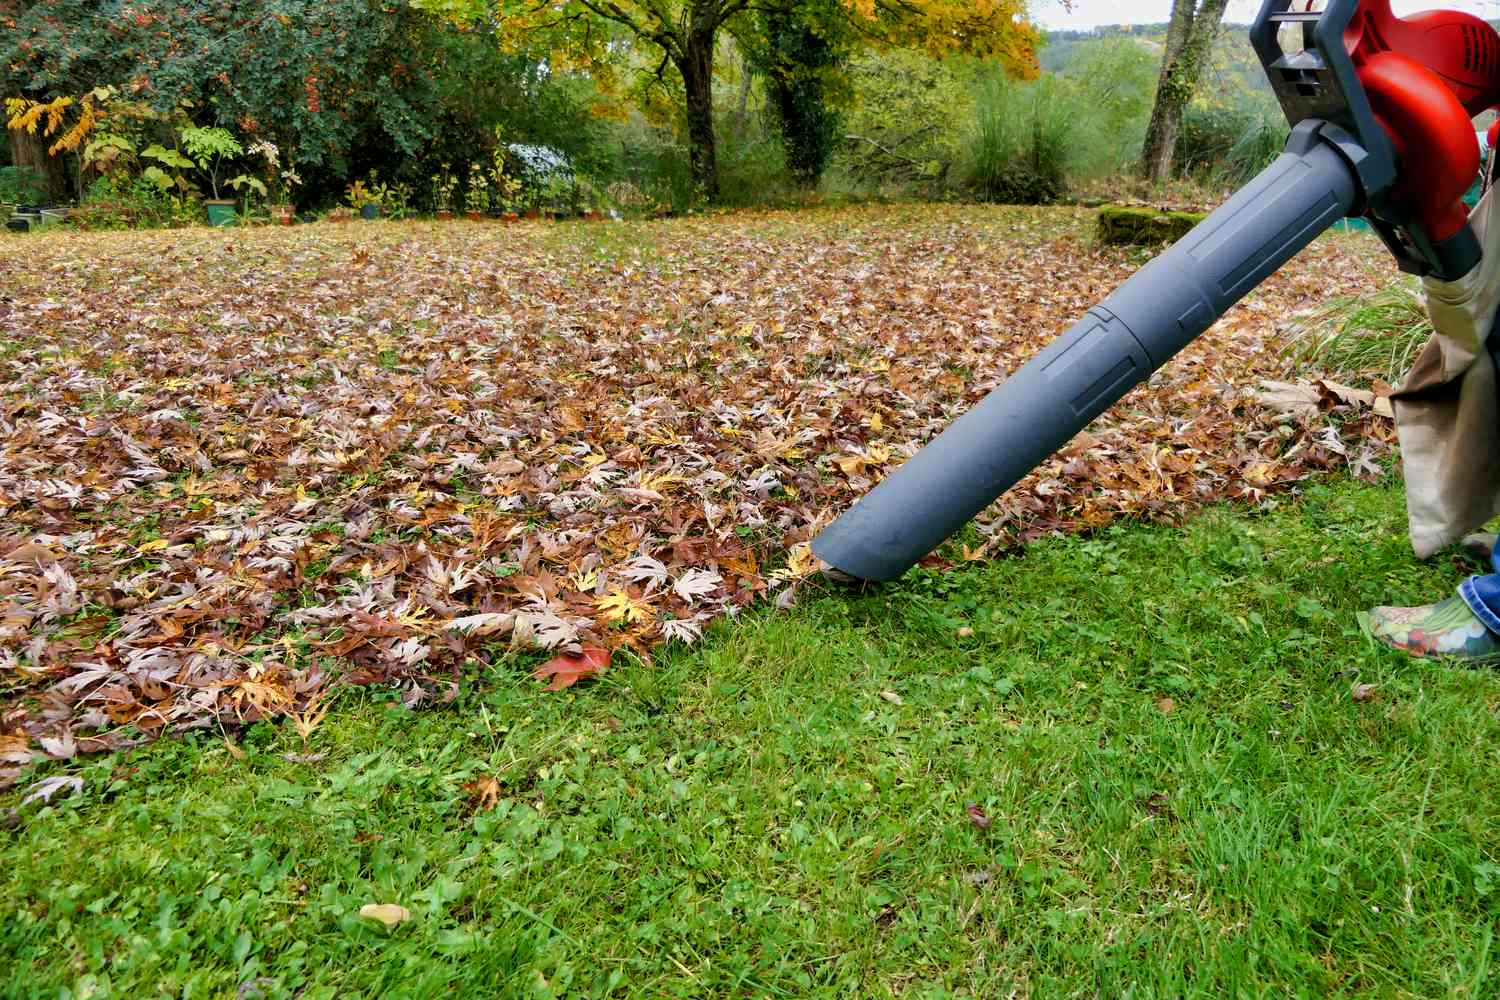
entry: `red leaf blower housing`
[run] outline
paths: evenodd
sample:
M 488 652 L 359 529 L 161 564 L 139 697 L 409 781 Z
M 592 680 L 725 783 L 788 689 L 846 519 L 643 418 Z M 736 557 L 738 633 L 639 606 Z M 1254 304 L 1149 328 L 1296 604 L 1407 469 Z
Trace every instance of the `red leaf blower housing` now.
M 1386 0 L 1266 0 L 1251 30 L 1251 40 L 1293 129 L 1286 150 L 1270 167 L 1020 369 L 818 536 L 812 548 L 826 563 L 858 579 L 893 581 L 1213 324 L 1221 315 L 1342 217 L 1364 215 L 1406 271 L 1455 281 L 1476 267 L 1483 256 L 1462 200 L 1479 173 L 1480 151 L 1471 118 L 1500 104 L 1500 34 L 1478 17 L 1455 11 L 1434 11 L 1399 19 Z
M 1436 245 L 1460 236 L 1469 223 L 1462 199 L 1478 174 L 1480 154 L 1471 119 L 1500 103 L 1500 35 L 1488 23 L 1468 13 L 1439 10 L 1421 13 L 1405 19 L 1394 16 L 1388 0 L 1366 0 L 1358 6 L 1342 38 L 1374 119 L 1391 144 L 1399 173 L 1386 199 Z

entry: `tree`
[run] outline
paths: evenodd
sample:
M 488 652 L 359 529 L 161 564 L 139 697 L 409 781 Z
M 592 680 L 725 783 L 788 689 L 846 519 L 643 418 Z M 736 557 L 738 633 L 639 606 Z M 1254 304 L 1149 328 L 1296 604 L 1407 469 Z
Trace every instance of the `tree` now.
M 657 77 L 675 70 L 683 89 L 683 112 L 695 182 L 710 199 L 718 197 L 719 185 L 712 96 L 716 42 L 720 31 L 737 19 L 742 22 L 755 11 L 807 12 L 822 20 L 834 19 L 865 45 L 915 45 L 938 55 L 960 51 L 998 59 L 1019 75 L 1035 74 L 1036 33 L 1025 17 L 1025 0 L 675 0 L 414 0 L 420 7 L 464 21 L 494 23 L 504 43 L 523 47 L 545 44 L 561 71 L 580 64 L 607 80 L 623 57 L 635 52 L 647 55 Z
M 791 173 L 803 186 L 816 187 L 838 142 L 842 116 L 836 104 L 850 47 L 848 38 L 838 38 L 832 26 L 810 19 L 804 11 L 786 7 L 761 11 L 753 27 L 758 29 L 748 44 L 751 62 L 769 91 L 771 111 L 775 119 Z
M 1184 111 L 1198 85 L 1227 5 L 1227 0 L 1173 0 L 1173 4 L 1155 102 L 1147 130 L 1140 167 L 1143 177 L 1158 183 L 1168 180 L 1172 172 L 1174 150 Z

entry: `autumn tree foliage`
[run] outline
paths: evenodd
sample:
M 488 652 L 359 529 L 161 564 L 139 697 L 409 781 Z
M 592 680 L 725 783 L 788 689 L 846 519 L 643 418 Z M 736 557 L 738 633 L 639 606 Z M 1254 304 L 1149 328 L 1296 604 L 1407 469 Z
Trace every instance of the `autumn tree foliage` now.
M 737 35 L 755 34 L 779 15 L 818 25 L 826 33 L 864 46 L 910 46 L 940 56 L 960 52 L 998 60 L 1017 76 L 1034 76 L 1037 33 L 1026 17 L 1025 0 L 675 0 L 564 0 L 550 3 L 533 0 L 416 0 L 418 6 L 464 22 L 486 22 L 496 26 L 502 45 L 536 47 L 542 39 L 560 66 L 583 66 L 606 81 L 617 74 L 630 55 L 643 56 L 657 78 L 675 72 L 683 93 L 683 111 L 695 180 L 706 196 L 717 198 L 719 183 L 712 96 L 716 44 L 722 31 L 733 26 Z
M 45 99 L 83 93 L 98 85 L 114 85 L 124 96 L 163 111 L 186 106 L 200 124 L 223 126 L 248 139 L 268 138 L 287 150 L 301 166 L 341 174 L 350 168 L 350 148 L 371 140 L 372 125 L 385 143 L 411 153 L 430 138 L 433 118 L 424 108 L 429 76 L 420 39 L 424 17 L 401 4 L 379 0 L 264 0 L 88 2 L 84 0 L 0 0 L 0 64 L 8 95 Z
M 0 96 L 45 101 L 80 97 L 101 86 L 114 86 L 122 99 L 143 103 L 163 113 L 185 107 L 196 124 L 229 128 L 247 144 L 263 138 L 276 143 L 312 186 L 340 190 L 348 174 L 377 167 L 390 176 L 404 160 L 421 155 L 469 157 L 503 119 L 509 134 L 557 132 L 555 143 L 579 160 L 591 138 L 586 106 L 548 83 L 540 60 L 528 53 L 502 54 L 481 24 L 463 30 L 397 0 L 0 0 Z M 34 152 L 38 169 L 59 169 L 33 135 L 11 133 L 16 152 Z

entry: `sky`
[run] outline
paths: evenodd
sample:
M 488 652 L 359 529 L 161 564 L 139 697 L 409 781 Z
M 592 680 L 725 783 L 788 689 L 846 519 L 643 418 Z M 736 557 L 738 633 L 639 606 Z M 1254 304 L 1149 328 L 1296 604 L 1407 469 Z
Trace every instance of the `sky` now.
M 1127 23 L 1136 24 L 1167 22 L 1172 4 L 1170 0 L 1075 0 L 1070 13 L 1060 0 L 1033 0 L 1032 11 L 1034 21 L 1044 27 L 1054 29 L 1087 29 L 1101 25 Z M 1500 0 L 1393 0 L 1393 7 L 1399 15 L 1438 7 L 1462 10 L 1492 18 L 1500 17 Z M 1230 0 L 1225 20 L 1235 23 L 1248 23 L 1259 12 L 1260 0 Z

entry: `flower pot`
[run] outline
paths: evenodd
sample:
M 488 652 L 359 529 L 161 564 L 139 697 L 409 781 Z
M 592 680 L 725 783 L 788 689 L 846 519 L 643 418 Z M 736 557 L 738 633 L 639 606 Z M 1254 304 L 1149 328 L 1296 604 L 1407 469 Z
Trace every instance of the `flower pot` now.
M 598 221 L 602 219 L 602 213 L 595 210 L 591 210 L 584 213 L 584 219 L 587 221 Z
M 233 224 L 236 220 L 236 202 L 232 200 L 209 200 L 204 202 L 206 210 L 208 221 L 211 226 L 220 227 Z
M 453 213 L 449 210 L 438 210 L 435 217 L 440 221 L 450 221 L 453 217 Z
M 483 213 L 476 211 L 466 211 L 466 218 L 472 221 L 481 221 L 483 218 Z
M 537 221 L 540 217 L 540 210 L 536 209 L 530 209 L 525 212 L 524 218 L 529 221 Z
M 502 217 L 504 222 L 508 224 L 513 224 L 519 221 L 519 215 L 514 212 L 505 212 Z
M 372 203 L 367 203 L 361 206 L 360 211 L 361 218 L 365 220 L 374 220 L 380 218 L 380 206 Z
M 294 225 L 294 217 L 291 212 L 287 212 L 278 217 L 280 225 L 288 227 Z

